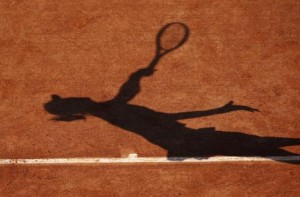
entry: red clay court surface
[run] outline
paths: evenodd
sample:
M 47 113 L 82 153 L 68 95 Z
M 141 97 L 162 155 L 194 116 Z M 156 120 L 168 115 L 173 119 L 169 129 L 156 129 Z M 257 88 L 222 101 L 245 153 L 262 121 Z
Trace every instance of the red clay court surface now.
M 68 121 L 52 121 L 54 116 L 45 110 L 44 104 L 51 101 L 51 95 L 56 94 L 63 98 L 72 97 L 86 97 L 98 102 L 104 101 L 114 98 L 130 75 L 140 69 L 147 67 L 154 55 L 156 45 L 155 40 L 158 31 L 166 24 L 176 21 L 187 25 L 190 32 L 188 39 L 182 46 L 163 57 L 156 66 L 157 71 L 151 76 L 141 78 L 141 91 L 128 103 L 161 112 L 170 113 L 212 109 L 220 107 L 232 100 L 235 104 L 257 108 L 259 112 L 240 111 L 198 118 L 179 120 L 187 128 L 194 129 L 214 127 L 218 132 L 235 132 L 263 137 L 300 138 L 300 81 L 300 2 L 296 0 L 276 1 L 263 0 L 255 1 L 170 1 L 99 1 L 95 0 L 77 1 L 0 1 L 0 159 L 68 158 L 123 158 L 134 152 L 142 157 L 164 157 L 169 154 L 167 150 L 139 135 L 88 114 L 86 120 Z M 266 162 L 246 162 L 147 164 L 115 164 L 21 165 L 0 165 L 0 196 L 40 196 L 46 194 L 73 196 L 126 196 L 130 195 L 159 196 L 250 196 L 254 195 L 271 196 L 296 196 L 300 191 L 300 166 L 274 161 Z M 300 154 L 300 144 L 281 148 L 291 153 Z M 226 148 L 227 142 L 220 144 Z M 232 143 L 229 138 L 228 147 Z

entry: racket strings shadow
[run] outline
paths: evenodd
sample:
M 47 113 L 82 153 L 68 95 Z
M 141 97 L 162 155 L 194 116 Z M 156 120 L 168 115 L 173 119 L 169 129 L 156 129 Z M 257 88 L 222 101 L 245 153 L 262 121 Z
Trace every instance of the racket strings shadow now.
M 184 24 L 185 34 L 181 42 L 168 50 L 159 47 L 160 37 L 167 28 L 171 26 L 169 23 L 160 30 L 156 39 L 157 49 L 155 56 L 148 66 L 131 74 L 127 81 L 122 85 L 118 93 L 113 99 L 102 102 L 97 102 L 87 97 L 83 98 L 79 97 L 75 97 L 63 98 L 57 95 L 52 95 L 52 99 L 48 102 L 44 104 L 44 109 L 49 113 L 56 116 L 51 120 L 58 121 L 68 121 L 83 120 L 89 115 L 99 118 L 127 131 L 135 133 L 143 137 L 152 143 L 168 151 L 168 157 L 173 158 L 186 158 L 209 157 L 217 155 L 232 156 L 294 156 L 299 154 L 288 152 L 280 148 L 285 146 L 300 145 L 300 138 L 261 137 L 240 132 L 224 131 L 218 131 L 213 128 L 192 129 L 179 122 L 179 120 L 192 118 L 196 118 L 221 114 L 237 111 L 256 112 L 259 110 L 243 105 L 236 105 L 231 101 L 224 105 L 217 108 L 202 111 L 198 111 L 171 113 L 166 113 L 153 110 L 146 107 L 127 103 L 134 98 L 140 91 L 140 82 L 144 77 L 148 77 L 154 74 L 155 68 L 161 57 L 179 47 L 187 40 L 189 33 L 188 28 Z M 298 163 L 294 161 L 282 161 L 289 163 Z

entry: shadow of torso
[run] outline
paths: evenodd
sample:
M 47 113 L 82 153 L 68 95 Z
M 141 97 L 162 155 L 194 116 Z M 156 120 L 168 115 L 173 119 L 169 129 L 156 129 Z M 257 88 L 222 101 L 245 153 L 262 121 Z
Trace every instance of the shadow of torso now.
M 213 128 L 192 129 L 179 122 L 168 113 L 158 112 L 143 106 L 119 103 L 108 101 L 110 102 L 99 103 L 95 104 L 93 109 L 88 113 L 106 121 L 113 125 L 142 136 L 150 142 L 159 146 L 168 151 L 168 157 L 191 157 L 223 155 L 238 156 L 252 156 L 285 155 L 288 153 L 287 152 L 278 148 L 278 147 L 288 145 L 299 144 L 300 139 L 291 140 L 287 138 L 261 137 L 237 132 L 217 131 Z

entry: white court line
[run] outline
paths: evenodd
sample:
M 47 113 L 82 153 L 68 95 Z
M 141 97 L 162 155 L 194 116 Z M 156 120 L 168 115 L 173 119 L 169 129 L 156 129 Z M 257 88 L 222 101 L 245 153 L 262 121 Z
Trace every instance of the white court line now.
M 134 153 L 127 158 L 55 158 L 33 159 L 0 159 L 0 165 L 13 165 L 17 164 L 22 165 L 30 165 L 53 164 L 111 164 L 134 163 L 178 163 L 182 162 L 187 163 L 207 163 L 230 162 L 256 162 L 275 161 L 273 160 L 280 161 L 300 161 L 300 156 L 280 156 L 258 157 L 246 157 L 224 156 L 219 156 L 207 158 L 203 157 L 192 158 L 176 157 L 169 158 L 165 157 L 138 157 Z

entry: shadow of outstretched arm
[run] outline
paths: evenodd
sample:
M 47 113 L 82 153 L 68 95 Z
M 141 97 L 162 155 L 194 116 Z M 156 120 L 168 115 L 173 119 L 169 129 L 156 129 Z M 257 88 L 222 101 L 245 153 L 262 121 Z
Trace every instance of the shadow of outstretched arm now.
M 74 115 L 61 115 L 57 117 L 52 118 L 51 120 L 58 121 L 62 121 L 69 122 L 77 120 L 84 120 L 86 119 L 84 115 L 76 114 Z
M 257 109 L 246 106 L 240 105 L 235 105 L 234 106 L 233 101 L 228 102 L 228 103 L 221 107 L 204 111 L 198 111 L 186 112 L 182 112 L 170 114 L 172 118 L 177 119 L 187 119 L 201 117 L 213 115 L 226 113 L 240 110 L 252 112 L 258 112 L 258 110 Z

